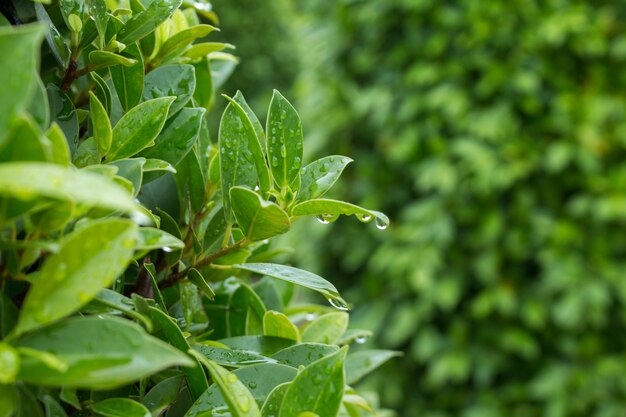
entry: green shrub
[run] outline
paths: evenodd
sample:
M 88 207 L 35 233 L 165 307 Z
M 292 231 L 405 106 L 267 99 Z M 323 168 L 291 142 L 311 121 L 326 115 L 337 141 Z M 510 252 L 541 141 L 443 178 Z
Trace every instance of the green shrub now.
M 358 306 L 367 306 L 364 315 L 378 319 L 379 344 L 408 352 L 406 357 L 378 379 L 388 405 L 399 407 L 403 416 L 620 416 L 626 405 L 626 340 L 621 333 L 625 323 L 626 292 L 623 278 L 626 200 L 625 196 L 626 80 L 622 66 L 626 57 L 625 3 L 566 0 L 539 2 L 484 1 L 383 0 L 379 1 L 340 1 L 333 4 L 302 3 L 297 18 L 303 72 L 296 85 L 299 109 L 307 127 L 307 148 L 353 155 L 358 160 L 342 190 L 354 201 L 383 208 L 395 221 L 384 237 L 374 231 L 358 234 L 351 222 L 339 222 L 329 231 L 311 223 L 306 232 L 321 237 L 300 243 L 298 256 L 306 266 L 324 262 L 323 275 L 354 288 L 348 293 Z
M 289 231 L 297 217 L 317 216 L 324 221 L 353 214 L 362 221 L 389 222 L 384 214 L 337 200 L 320 198 L 331 188 L 350 159 L 342 156 L 328 156 L 303 167 L 302 123 L 293 106 L 277 91 L 273 92 L 265 130 L 240 93 L 228 98 L 216 142 L 209 137 L 206 115 L 213 102 L 213 86 L 222 81 L 232 57 L 220 51 L 228 45 L 203 40 L 215 27 L 203 22 L 216 20 L 209 3 L 173 1 L 64 0 L 47 5 L 27 1 L 4 2 L 0 33 L 0 231 L 0 417 L 52 417 L 77 416 L 137 417 L 156 416 L 310 417 L 357 416 L 374 412 L 373 407 L 350 386 L 396 354 L 390 351 L 362 350 L 348 354 L 349 345 L 369 332 L 348 328 L 347 304 L 330 282 L 312 273 L 270 261 L 282 251 L 267 240 Z M 321 294 L 332 306 L 296 303 L 293 295 L 297 286 Z

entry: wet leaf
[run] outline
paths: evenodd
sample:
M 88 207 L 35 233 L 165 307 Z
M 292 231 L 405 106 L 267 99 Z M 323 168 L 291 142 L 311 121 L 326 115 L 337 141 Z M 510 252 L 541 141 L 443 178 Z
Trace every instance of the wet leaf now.
M 235 186 L 230 189 L 230 199 L 237 223 L 249 241 L 258 241 L 279 235 L 288 231 L 290 227 L 290 223 L 288 215 L 276 204 L 272 202 L 265 201 L 255 192 L 243 187 Z
M 276 360 L 280 363 L 297 368 L 301 366 L 306 366 L 318 360 L 335 352 L 339 349 L 337 346 L 317 343 L 301 343 L 288 347 L 273 354 L 271 358 Z
M 137 62 L 133 65 L 128 66 L 122 65 L 113 66 L 109 68 L 114 87 L 120 103 L 125 111 L 128 111 L 138 104 L 143 95 L 144 85 L 144 67 L 143 58 L 139 47 L 136 43 L 132 43 L 125 48 L 120 54 L 127 59 L 132 59 Z
M 302 338 L 303 342 L 321 343 L 331 345 L 337 344 L 341 336 L 343 335 L 347 328 L 349 319 L 348 314 L 344 312 L 333 312 L 322 315 L 310 323 L 309 323 L 302 333 Z
M 193 95 L 196 86 L 195 71 L 193 65 L 183 64 L 160 66 L 146 75 L 143 92 L 143 99 L 148 100 L 163 97 L 176 97 L 169 110 L 169 116 L 171 117 L 184 107 Z
M 342 156 L 328 156 L 317 160 L 301 169 L 301 184 L 298 196 L 298 200 L 307 200 L 320 197 L 326 193 L 335 183 L 340 176 L 344 169 L 353 159 Z
M 104 157 L 110 148 L 112 139 L 112 128 L 110 122 L 109 117 L 103 104 L 101 103 L 93 92 L 89 92 L 90 110 L 90 116 L 93 128 L 94 139 L 100 156 Z
M 119 65 L 129 67 L 137 64 L 137 60 L 132 58 L 127 57 L 112 52 L 96 50 L 97 51 L 92 51 L 89 55 L 89 63 L 98 67 L 105 67 Z
M 351 385 L 358 382 L 365 376 L 389 360 L 394 357 L 401 356 L 401 352 L 386 350 L 362 350 L 348 355 L 346 359 L 346 383 Z
M 124 25 L 118 34 L 118 40 L 123 43 L 128 44 L 141 39 L 153 31 L 164 21 L 172 15 L 182 2 L 182 0 L 157 0 L 150 3 L 148 7 L 144 10 L 134 14 Z
M 297 327 L 291 322 L 287 316 L 279 312 L 273 311 L 267 311 L 263 318 L 263 333 L 267 336 L 273 336 L 291 339 L 296 341 L 300 341 L 300 334 Z
M 342 201 L 326 199 L 316 199 L 300 203 L 294 206 L 291 213 L 294 216 L 317 216 L 322 223 L 326 223 L 334 221 L 341 215 L 355 215 L 360 222 L 367 222 L 374 221 L 379 229 L 386 229 L 389 224 L 389 219 L 385 214 L 377 211 L 368 210 L 350 203 Z
M 151 417 L 150 411 L 142 404 L 127 398 L 109 398 L 91 405 L 91 410 L 100 415 L 106 417 Z
M 208 359 L 214 361 L 221 366 L 232 367 L 240 367 L 263 363 L 275 363 L 276 360 L 258 354 L 252 351 L 231 349 L 227 349 L 213 346 L 203 345 L 194 345 L 193 349 L 205 356 Z

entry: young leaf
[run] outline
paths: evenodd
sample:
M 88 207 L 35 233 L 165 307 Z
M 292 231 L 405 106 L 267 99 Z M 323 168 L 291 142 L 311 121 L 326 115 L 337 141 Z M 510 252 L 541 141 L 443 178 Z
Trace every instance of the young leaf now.
M 293 107 L 278 91 L 275 90 L 270 104 L 266 127 L 267 141 L 267 153 L 274 181 L 278 188 L 282 190 L 288 186 L 292 186 L 292 191 L 297 191 L 296 187 L 302 162 L 303 150 L 302 124 L 296 111 Z
M 159 67 L 146 75 L 143 93 L 143 99 L 148 100 L 161 97 L 172 96 L 176 97 L 169 110 L 169 116 L 172 116 L 185 106 L 193 95 L 196 84 L 194 66 L 186 64 L 178 64 Z
M 111 66 L 120 65 L 128 67 L 133 66 L 138 63 L 136 59 L 126 57 L 122 55 L 116 54 L 112 52 L 96 50 L 97 51 L 92 51 L 89 55 L 89 63 L 98 67 L 106 67 Z
M 125 48 L 121 55 L 128 59 L 132 59 L 137 62 L 133 65 L 127 66 L 121 65 L 113 66 L 109 68 L 112 81 L 120 103 L 125 111 L 128 111 L 138 104 L 143 95 L 144 83 L 144 65 L 141 51 L 137 43 L 132 43 Z
M 328 156 L 317 160 L 304 167 L 301 172 L 301 184 L 298 196 L 298 200 L 307 200 L 320 197 L 326 193 L 335 183 L 340 176 L 345 167 L 353 160 L 343 156 Z
M 290 339 L 297 341 L 300 341 L 300 334 L 297 327 L 291 322 L 287 316 L 279 312 L 273 311 L 267 311 L 263 318 L 263 335 L 280 337 Z
M 62 386 L 83 388 L 106 389 L 123 385 L 155 373 L 170 366 L 194 366 L 194 362 L 184 353 L 149 335 L 138 325 L 128 320 L 109 317 L 100 317 L 93 316 L 71 318 L 55 324 L 45 329 L 24 335 L 15 342 L 15 346 L 49 351 L 68 366 L 64 373 L 50 368 L 40 361 L 33 358 L 23 358 L 18 378 L 28 383 L 49 386 Z
M 370 210 L 342 201 L 327 199 L 316 199 L 300 203 L 294 206 L 291 213 L 294 216 L 317 216 L 321 222 L 326 223 L 336 220 L 339 215 L 355 215 L 359 221 L 366 222 L 375 221 L 376 225 L 379 229 L 386 229 L 389 224 L 389 219 L 385 214 L 377 211 Z
M 257 117 L 248 104 L 245 99 L 241 91 L 237 91 L 233 99 L 245 112 L 255 132 L 261 147 L 263 150 L 266 149 L 266 137 L 261 124 Z
M 182 0 L 161 0 L 151 2 L 146 9 L 133 15 L 124 25 L 118 34 L 117 38 L 121 43 L 129 44 L 141 39 L 152 32 L 163 22 L 173 14 L 176 9 L 181 5 Z
M 85 305 L 104 288 L 110 285 L 125 269 L 132 258 L 137 226 L 133 222 L 120 219 L 106 219 L 92 222 L 67 236 L 61 244 L 59 252 L 47 258 L 26 297 L 15 332 L 19 334 L 38 328 L 68 315 Z
M 162 230 L 150 227 L 142 227 L 137 230 L 137 240 L 135 246 L 135 250 L 148 250 L 166 248 L 173 249 L 171 248 L 183 249 L 185 245 L 181 240 Z
M 303 366 L 307 366 L 313 362 L 318 360 L 335 352 L 339 349 L 338 346 L 315 343 L 299 343 L 299 344 L 286 348 L 273 354 L 271 358 L 276 360 L 280 363 L 296 368 Z
M 96 29 L 100 38 L 100 47 L 103 48 L 104 46 L 106 31 L 106 29 L 109 17 L 107 13 L 107 9 L 106 0 L 87 0 L 87 4 L 89 9 L 89 13 L 91 17 L 93 17 L 95 23 Z
M 344 371 L 344 362 L 347 351 L 347 346 L 336 352 L 310 364 L 299 373 L 287 389 L 280 411 L 279 417 L 299 417 L 301 413 L 312 412 L 322 416 L 336 416 L 342 399 L 345 378 Z
M 142 404 L 127 398 L 109 398 L 91 405 L 91 410 L 99 415 L 106 417 L 151 417 L 150 411 Z
M 167 113 L 171 105 L 175 99 L 174 97 L 164 97 L 150 100 L 140 104 L 132 109 L 119 120 L 113 129 L 112 134 L 112 142 L 110 150 L 107 155 L 106 159 L 111 161 L 132 156 L 148 146 L 152 146 L 154 140 L 161 130 L 165 122 Z
M 65 136 L 56 122 L 54 122 L 45 134 L 50 142 L 50 162 L 65 166 L 69 166 L 71 162 L 71 157 L 69 147 Z
M 258 241 L 282 234 L 288 231 L 290 227 L 290 223 L 288 215 L 277 205 L 271 202 L 265 201 L 255 192 L 243 187 L 235 186 L 230 189 L 230 198 L 233 212 L 239 226 L 249 241 Z
M 112 139 L 112 129 L 108 115 L 102 103 L 101 103 L 93 92 L 89 92 L 90 110 L 90 115 L 93 127 L 93 133 L 95 142 L 100 156 L 104 157 L 110 148 Z
M 317 275 L 307 271 L 292 267 L 278 264 L 264 263 L 248 263 L 244 264 L 233 265 L 234 268 L 242 269 L 302 286 L 311 289 L 320 293 L 335 307 L 343 310 L 347 310 L 347 303 L 342 299 L 334 285 L 323 278 Z
M 332 313 L 324 314 L 313 321 L 305 328 L 302 334 L 302 340 L 305 342 L 320 343 L 331 345 L 336 344 L 347 328 L 349 318 L 347 313 L 343 312 L 334 312 Z
M 196 59 L 203 58 L 212 53 L 220 51 L 224 49 L 233 49 L 236 47 L 233 45 L 228 43 L 214 42 L 208 42 L 204 43 L 200 43 L 193 45 L 183 53 L 184 56 L 192 59 Z
M 204 37 L 216 29 L 214 26 L 204 24 L 200 24 L 187 28 L 176 33 L 164 42 L 159 49 L 157 56 L 154 61 L 156 62 L 160 62 L 170 57 L 170 55 L 176 55 L 176 52 L 187 46 L 196 39 Z
M 212 378 L 219 388 L 226 402 L 233 417 L 261 417 L 261 413 L 255 400 L 251 393 L 235 374 L 229 372 L 225 369 L 218 365 L 213 361 L 205 360 L 204 363 Z
M 17 375 L 18 374 L 20 358 L 17 350 L 10 345 L 2 342 L 0 342 L 0 384 L 5 384 L 14 383 Z
M 95 93 L 99 100 L 104 106 L 108 115 L 111 111 L 112 97 L 110 89 L 106 82 L 98 74 L 94 71 L 90 73 L 90 76 L 95 85 Z
M 401 352 L 385 350 L 362 350 L 348 355 L 346 359 L 346 383 L 351 385 L 358 382 L 365 376 L 389 360 L 394 357 L 401 356 Z

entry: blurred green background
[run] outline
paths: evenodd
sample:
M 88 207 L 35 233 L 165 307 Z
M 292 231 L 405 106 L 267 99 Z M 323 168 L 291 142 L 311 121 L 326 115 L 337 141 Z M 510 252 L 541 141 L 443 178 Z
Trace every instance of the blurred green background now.
M 353 324 L 376 331 L 369 345 L 401 350 L 406 354 L 364 382 L 380 393 L 382 403 L 405 417 L 579 416 L 622 417 L 626 415 L 626 121 L 626 2 L 565 0 L 403 0 L 271 1 L 217 0 L 213 3 L 222 20 L 222 38 L 236 45 L 241 64 L 223 89 L 231 95 L 240 88 L 257 111 L 266 108 L 273 87 L 281 90 L 302 114 L 309 157 L 337 152 L 355 159 L 342 178 L 337 195 L 388 214 L 393 225 L 384 232 L 345 217 L 331 225 L 304 223 L 291 239 L 293 262 L 329 278 L 354 305 Z

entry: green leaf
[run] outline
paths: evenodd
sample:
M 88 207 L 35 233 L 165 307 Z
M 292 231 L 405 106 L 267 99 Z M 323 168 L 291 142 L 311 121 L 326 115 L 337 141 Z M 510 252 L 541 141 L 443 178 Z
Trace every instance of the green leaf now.
M 174 403 L 178 396 L 183 383 L 183 378 L 180 376 L 173 376 L 162 381 L 155 385 L 145 396 L 142 400 L 142 404 L 145 405 L 153 416 L 159 416 L 173 403 Z
M 15 332 L 18 334 L 38 328 L 71 314 L 87 303 L 99 293 L 101 289 L 109 286 L 125 270 L 132 258 L 137 226 L 133 222 L 120 219 L 107 219 L 92 222 L 70 234 L 62 242 L 59 252 L 47 258 L 26 296 Z
M 303 366 L 307 366 L 313 362 L 318 360 L 335 352 L 339 349 L 338 346 L 315 343 L 299 343 L 299 344 L 286 348 L 271 355 L 271 358 L 276 360 L 280 363 L 296 368 Z
M 67 414 L 63 408 L 54 398 L 49 395 L 44 395 L 41 401 L 45 404 L 45 409 L 46 417 L 67 417 Z
M 287 382 L 276 386 L 270 393 L 263 404 L 261 411 L 262 417 L 276 417 L 280 410 L 281 405 L 284 400 L 285 395 L 291 382 Z
M 237 223 L 249 241 L 258 241 L 279 235 L 288 231 L 290 227 L 290 223 L 288 215 L 277 205 L 273 202 L 265 201 L 255 192 L 243 187 L 234 186 L 230 190 L 230 199 Z
M 105 156 L 111 146 L 112 138 L 112 128 L 110 122 L 109 117 L 103 104 L 101 103 L 93 92 L 89 92 L 90 110 L 90 114 L 93 130 L 94 139 L 100 156 Z
M 18 403 L 18 394 L 16 388 L 14 384 L 6 385 L 0 384 L 0 417 L 11 417 Z
M 181 351 L 187 352 L 192 349 L 182 333 L 175 320 L 157 308 L 151 307 L 149 309 L 153 322 L 159 326 L 161 333 L 161 337 L 169 342 Z M 208 384 L 205 373 L 199 364 L 196 359 L 194 362 L 197 366 L 193 368 L 185 368 L 183 371 L 187 380 L 187 385 L 193 398 L 196 399 L 208 388 Z
M 262 301 L 258 296 L 247 284 L 240 282 L 239 287 L 231 294 L 227 313 L 228 329 L 229 336 L 239 336 L 249 334 L 257 334 L 262 332 L 262 323 L 263 317 L 266 311 Z
M 214 291 L 210 287 L 200 272 L 194 268 L 191 268 L 187 276 L 188 280 L 195 284 L 210 300 L 214 300 L 215 296 Z
M 74 153 L 73 157 L 73 161 L 74 165 L 81 168 L 93 165 L 99 164 L 101 159 L 98 150 L 97 144 L 94 138 L 90 137 L 81 142 L 78 147 Z
M 244 264 L 233 265 L 234 268 L 242 269 L 285 281 L 311 289 L 320 293 L 335 307 L 340 309 L 347 310 L 347 303 L 342 299 L 334 285 L 323 278 L 317 275 L 307 271 L 292 267 L 278 264 L 264 263 L 248 263 Z
M 263 318 L 263 335 L 280 337 L 300 341 L 300 334 L 297 327 L 291 322 L 287 316 L 279 312 L 273 311 L 267 311 Z
M 97 51 L 92 51 L 89 55 L 89 63 L 96 66 L 101 67 L 105 67 L 119 65 L 130 67 L 137 63 L 136 59 L 126 57 L 112 52 L 96 50 Z
M 7 82 L 3 82 L 0 86 L 0 146 L 10 124 L 14 117 L 27 107 L 36 86 L 36 80 L 39 61 L 39 47 L 44 34 L 44 25 L 23 25 L 15 27 L 0 27 L 0 56 L 2 56 L 2 75 Z
M 50 108 L 46 89 L 39 75 L 35 79 L 35 86 L 33 95 L 30 103 L 27 108 L 27 112 L 31 115 L 41 130 L 42 129 L 46 129 L 50 123 Z
M 355 342 L 358 344 L 362 344 L 366 342 L 368 338 L 372 337 L 373 332 L 369 330 L 355 329 L 348 329 L 341 337 L 337 343 L 341 345 L 346 345 Z
M 192 65 L 184 64 L 160 66 L 146 75 L 143 93 L 143 99 L 146 100 L 168 96 L 172 96 L 176 97 L 175 101 L 172 103 L 169 114 L 171 116 L 175 114 L 186 105 L 193 95 L 195 88 L 195 70 Z
M 46 197 L 72 201 L 88 207 L 97 207 L 115 210 L 120 210 L 127 213 L 138 213 L 138 206 L 129 194 L 109 179 L 103 176 L 84 171 L 78 171 L 54 164 L 31 162 L 8 162 L 0 165 L 0 195 L 5 195 L 24 200 L 30 200 L 40 197 Z
M 160 62 L 170 57 L 170 55 L 175 55 L 177 51 L 183 52 L 180 50 L 185 47 L 195 40 L 195 39 L 204 37 L 216 29 L 214 26 L 204 24 L 200 24 L 188 28 L 176 33 L 165 41 L 161 46 L 157 55 L 154 61 L 156 62 Z
M 13 383 L 18 373 L 20 360 L 18 352 L 11 346 L 5 343 L 0 342 L 0 384 L 4 384 Z
M 112 162 L 110 164 L 118 167 L 117 176 L 124 178 L 131 182 L 133 186 L 134 195 L 138 194 L 142 184 L 143 172 L 143 167 L 145 163 L 145 158 L 128 158 L 124 159 L 120 159 Z
M 250 365 L 264 363 L 275 363 L 275 360 L 258 354 L 254 352 L 241 350 L 229 349 L 205 345 L 194 345 L 193 349 L 205 356 L 207 359 L 212 360 L 221 366 L 234 367 L 248 366 Z
M 253 351 L 265 356 L 270 355 L 278 351 L 295 344 L 294 340 L 268 336 L 239 336 L 219 340 L 219 342 L 233 349 L 238 350 Z
M 246 186 L 254 189 L 258 180 L 262 193 L 269 189 L 269 177 L 264 155 L 254 128 L 244 109 L 237 103 L 229 98 L 230 102 L 222 116 L 219 129 L 219 143 L 221 176 L 225 213 L 230 223 L 233 219 L 230 210 L 230 189 L 234 186 Z
M 125 57 L 133 59 L 137 62 L 131 66 L 117 65 L 109 68 L 112 81 L 120 103 L 125 111 L 128 111 L 138 104 L 143 96 L 144 82 L 144 64 L 142 55 L 137 43 L 132 43 L 126 47 L 121 54 Z
M 182 0 L 161 0 L 151 2 L 149 6 L 145 10 L 135 14 L 128 20 L 118 34 L 117 38 L 121 43 L 129 44 L 141 39 L 152 32 L 163 22 L 173 14 L 176 9 L 181 5 Z
M 147 159 L 143 167 L 143 173 L 150 172 L 164 171 L 167 172 L 176 173 L 176 169 L 169 163 L 165 161 L 158 159 Z
M 316 199 L 303 202 L 298 204 L 293 207 L 292 212 L 292 216 L 317 216 L 320 221 L 324 223 L 335 221 L 339 215 L 355 215 L 360 222 L 368 222 L 375 220 L 376 226 L 382 230 L 387 228 L 389 224 L 389 219 L 385 214 L 377 211 L 370 210 L 342 201 L 327 199 Z
M 102 48 L 104 45 L 107 25 L 109 17 L 108 18 L 106 0 L 86 0 L 89 10 L 89 15 L 93 18 L 98 34 L 100 38 L 100 47 Z
M 72 100 L 62 91 L 55 85 L 51 84 L 47 86 L 47 91 L 50 108 L 51 119 L 58 124 L 68 141 L 69 146 L 72 151 L 75 149 L 79 131 L 79 125 L 77 113 Z
M 347 346 L 336 352 L 310 364 L 299 373 L 288 388 L 280 410 L 279 417 L 299 417 L 300 413 L 312 412 L 322 416 L 336 416 L 343 396 L 344 382 L 344 362 L 347 351 Z
M 28 383 L 50 386 L 65 386 L 83 388 L 105 389 L 123 385 L 155 373 L 171 366 L 194 366 L 194 362 L 188 356 L 146 333 L 141 327 L 134 323 L 124 319 L 91 316 L 72 318 L 55 324 L 39 331 L 25 335 L 18 339 L 15 345 L 48 351 L 69 366 L 64 373 L 50 368 L 40 361 L 32 358 L 23 358 L 19 378 Z
M 348 355 L 346 361 L 346 383 L 351 385 L 361 380 L 365 376 L 389 360 L 394 357 L 401 356 L 401 352 L 386 350 L 362 350 Z
M 124 158 L 132 156 L 148 146 L 152 146 L 154 140 L 161 130 L 165 122 L 168 110 L 175 99 L 174 97 L 164 97 L 147 101 L 134 107 L 119 120 L 113 129 L 112 143 L 106 159 L 110 161 Z
M 164 248 L 166 250 L 170 250 L 174 248 L 179 249 L 183 249 L 185 246 L 184 242 L 172 235 L 160 229 L 149 227 L 142 227 L 137 230 L 137 240 L 135 246 L 135 250 L 148 250 Z
M 98 73 L 94 71 L 90 72 L 90 76 L 95 85 L 95 93 L 98 98 L 105 108 L 107 112 L 107 114 L 111 114 L 112 97 L 110 89 L 106 82 L 97 74 Z M 127 68 L 125 67 L 119 67 L 122 68 Z
M 344 312 L 332 312 L 319 317 L 307 325 L 302 334 L 302 338 L 303 342 L 321 343 L 330 345 L 337 344 L 341 336 L 343 335 L 347 328 L 349 319 L 348 314 Z
M 52 162 L 60 165 L 69 166 L 71 162 L 71 157 L 69 147 L 65 136 L 58 124 L 54 122 L 45 134 L 50 142 L 50 162 Z
M 193 96 L 196 106 L 204 107 L 206 110 L 210 109 L 214 101 L 213 80 L 212 80 L 210 64 L 208 58 L 204 58 L 190 64 L 194 66 L 195 71 L 196 85 Z
M 46 161 L 49 154 L 49 144 L 43 141 L 38 128 L 34 121 L 27 115 L 23 114 L 15 118 L 5 139 L 0 148 L 0 162 L 25 161 Z
M 57 62 L 64 68 L 66 68 L 69 61 L 70 54 L 70 50 L 68 45 L 50 18 L 43 5 L 35 2 L 34 7 L 37 18 L 39 22 L 46 24 L 48 29 L 45 33 L 46 40 Z
M 104 400 L 94 404 L 90 407 L 92 411 L 104 417 L 151 417 L 150 411 L 142 404 L 127 398 L 108 398 Z
M 205 109 L 197 108 L 183 108 L 174 116 L 168 119 L 161 132 L 155 140 L 155 145 L 141 152 L 140 155 L 147 158 L 156 158 L 167 162 L 175 167 L 179 164 L 191 149 L 197 139 Z M 146 177 L 146 182 L 155 179 L 161 175 L 154 173 Z
M 204 58 L 211 53 L 220 51 L 224 49 L 233 49 L 236 47 L 233 45 L 228 43 L 214 42 L 207 42 L 193 45 L 183 53 L 184 56 L 193 59 L 197 59 Z
M 302 163 L 303 151 L 302 123 L 294 107 L 275 89 L 270 103 L 266 126 L 267 142 L 267 153 L 273 178 L 275 183 L 281 191 L 289 185 L 295 193 L 297 190 L 297 181 Z
M 340 176 L 344 169 L 353 160 L 350 158 L 336 155 L 334 156 L 328 156 L 317 160 L 302 168 L 301 175 L 301 184 L 298 196 L 298 200 L 307 200 L 320 197 L 326 193 L 333 186 Z

